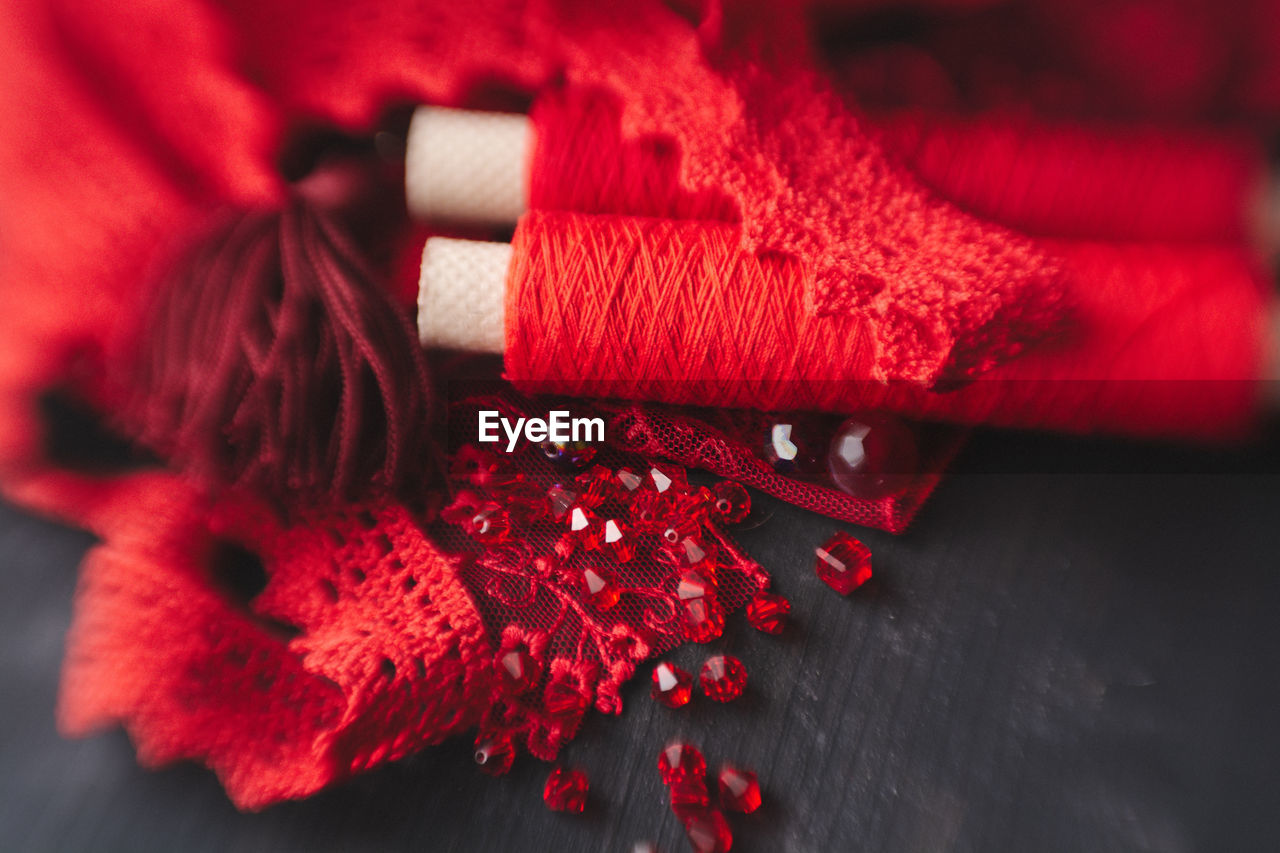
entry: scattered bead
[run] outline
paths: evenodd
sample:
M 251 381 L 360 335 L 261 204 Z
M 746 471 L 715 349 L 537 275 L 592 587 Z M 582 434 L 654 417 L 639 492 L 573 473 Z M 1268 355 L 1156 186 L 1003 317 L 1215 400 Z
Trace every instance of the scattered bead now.
M 577 501 L 577 494 L 557 484 L 548 489 L 547 498 L 549 509 L 552 517 L 557 521 L 562 520 Z
M 627 563 L 633 559 L 635 552 L 635 546 L 628 527 L 618 520 L 610 519 L 605 522 L 602 533 L 602 546 L 618 564 Z
M 681 741 L 673 741 L 662 749 L 658 758 L 658 766 L 663 782 L 669 786 L 678 778 L 704 778 L 706 770 L 705 761 L 700 751 L 695 747 Z
M 692 692 L 692 674 L 664 661 L 655 666 L 652 676 L 651 698 L 670 708 L 677 708 L 690 703 Z
M 620 597 L 620 593 L 611 576 L 603 569 L 597 566 L 591 566 L 583 570 L 582 575 L 588 597 L 594 606 L 599 610 L 606 611 L 616 605 Z
M 827 457 L 828 468 L 833 484 L 852 496 L 867 499 L 876 499 L 902 491 L 909 486 L 919 463 L 916 437 L 911 429 L 898 419 L 882 413 L 870 412 L 850 418 L 840 425 L 831 441 Z
M 588 550 L 597 550 L 602 546 L 603 528 L 597 516 L 589 509 L 576 505 L 569 512 L 567 516 L 569 531 L 580 545 Z
M 543 799 L 550 810 L 559 812 L 582 813 L 585 807 L 589 788 L 588 778 L 584 772 L 576 768 L 568 769 L 557 767 L 551 771 L 544 786 Z
M 647 473 L 648 484 L 659 494 L 676 493 L 684 493 L 688 491 L 689 487 L 686 474 L 682 468 L 654 464 Z
M 477 738 L 474 755 L 474 759 L 481 771 L 489 775 L 496 776 L 504 774 L 510 770 L 515 756 L 515 748 L 510 738 L 503 736 L 487 736 L 483 735 Z
M 711 699 L 718 702 L 729 702 L 739 697 L 745 688 L 747 681 L 747 670 L 738 658 L 727 655 L 714 655 L 705 661 L 700 671 L 699 679 L 703 692 Z
M 615 478 L 627 492 L 633 492 L 641 486 L 644 481 L 642 477 L 628 468 L 619 468 L 615 475 Z
M 743 520 L 750 513 L 751 503 L 749 494 L 744 487 L 733 481 L 722 481 L 712 488 L 711 514 L 715 519 L 724 524 L 735 524 Z
M 832 536 L 824 545 L 816 549 L 816 573 L 829 586 L 842 595 L 848 595 L 872 577 L 871 553 L 864 544 L 847 533 L 841 531 Z
M 677 814 L 681 814 L 690 809 L 704 808 L 709 805 L 709 797 L 704 776 L 682 776 L 674 779 L 668 786 L 668 790 L 671 807 Z
M 606 501 L 614 497 L 615 493 L 615 482 L 613 474 L 606 467 L 599 465 L 594 465 L 587 471 L 579 475 L 573 480 L 579 494 L 579 503 L 583 506 L 593 509 L 597 508 Z
M 732 834 L 727 821 L 722 813 L 714 809 L 699 809 L 683 817 L 687 837 L 696 853 L 726 853 L 732 848 Z
M 586 442 L 566 442 L 544 441 L 539 444 L 542 453 L 555 464 L 566 469 L 579 469 L 590 463 L 595 457 L 597 453 L 596 447 Z
M 498 656 L 495 667 L 500 683 L 505 691 L 513 695 L 519 695 L 527 692 L 535 686 L 541 677 L 541 667 L 527 650 L 521 648 L 512 650 Z
M 487 544 L 499 544 L 509 541 L 511 537 L 511 525 L 509 516 L 498 503 L 489 501 L 481 506 L 471 520 L 473 535 L 477 541 Z
M 776 635 L 783 631 L 790 608 L 790 603 L 785 597 L 762 590 L 756 593 L 746 606 L 746 614 L 749 622 L 753 627 L 762 632 Z
M 760 789 L 756 775 L 752 772 L 726 764 L 722 766 L 717 777 L 720 803 L 726 809 L 743 813 L 751 813 L 760 807 L 762 801 Z
M 724 615 L 716 600 L 714 586 L 700 571 L 690 570 L 683 573 L 677 587 L 676 594 L 684 610 L 686 637 L 692 641 L 701 643 L 708 642 L 721 636 L 724 626 Z
M 763 449 L 761 456 L 777 472 L 790 475 L 811 475 L 822 471 L 823 461 L 820 451 L 815 449 L 820 445 L 811 435 L 815 430 L 805 425 L 779 422 L 769 425 L 766 431 Z M 824 436 L 821 446 L 826 443 Z

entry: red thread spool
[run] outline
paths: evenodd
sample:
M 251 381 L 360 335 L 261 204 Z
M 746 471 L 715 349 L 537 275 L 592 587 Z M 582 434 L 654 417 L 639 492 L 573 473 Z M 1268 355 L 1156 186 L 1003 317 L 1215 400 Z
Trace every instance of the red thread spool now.
M 740 252 L 737 228 L 727 224 L 535 211 L 523 217 L 515 235 L 506 296 L 506 367 L 508 378 L 525 390 L 771 410 L 853 411 L 880 407 L 917 417 L 1074 431 L 1104 430 L 1149 435 L 1216 437 L 1241 433 L 1251 424 L 1263 371 L 1266 305 L 1262 278 L 1243 249 L 1059 242 L 1048 245 L 1067 267 L 1073 306 L 1071 324 L 1060 340 L 1042 344 L 958 390 L 942 392 L 870 381 L 876 331 L 856 314 L 817 316 L 810 309 L 799 263 L 781 256 L 758 257 Z

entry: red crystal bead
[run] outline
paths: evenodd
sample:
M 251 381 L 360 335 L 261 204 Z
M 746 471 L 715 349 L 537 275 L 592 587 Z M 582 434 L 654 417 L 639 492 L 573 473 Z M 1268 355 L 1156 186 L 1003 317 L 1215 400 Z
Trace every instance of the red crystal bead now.
M 645 483 L 643 477 L 626 467 L 618 469 L 615 476 L 618 483 L 628 492 L 633 492 Z
M 785 598 L 776 594 L 761 590 L 749 601 L 746 607 L 746 613 L 749 623 L 758 630 L 770 634 L 779 634 L 784 629 L 787 615 L 790 609 L 790 602 Z
M 598 550 L 602 543 L 603 530 L 598 518 L 592 511 L 579 505 L 575 505 L 568 513 L 567 520 L 570 534 L 576 539 L 581 546 L 588 550 Z
M 541 668 L 529 652 L 524 649 L 514 649 L 498 656 L 495 667 L 500 683 L 506 691 L 514 695 L 526 693 L 536 685 L 541 675 Z
M 635 546 L 628 527 L 623 523 L 615 519 L 609 519 L 604 524 L 601 538 L 603 547 L 617 563 L 626 563 L 633 559 L 635 552 Z
M 671 709 L 685 705 L 691 700 L 692 690 L 692 677 L 690 673 L 664 661 L 658 664 L 653 671 L 652 678 L 651 697 Z
M 842 531 L 832 536 L 824 545 L 816 549 L 816 573 L 829 586 L 842 595 L 847 595 L 870 579 L 872 575 L 870 551 L 863 543 Z
M 727 821 L 720 811 L 712 809 L 697 809 L 683 818 L 687 836 L 695 853 L 726 853 L 732 848 L 732 834 Z
M 733 481 L 722 481 L 714 486 L 711 491 L 711 513 L 719 522 L 727 524 L 735 524 L 743 520 L 750 513 L 751 503 L 749 494 L 744 487 Z
M 568 769 L 557 767 L 551 771 L 544 786 L 543 799 L 550 810 L 559 812 L 580 813 L 584 811 L 589 788 L 588 778 L 582 770 L 574 768 Z
M 687 492 L 689 488 L 686 474 L 684 470 L 674 466 L 653 464 L 647 473 L 645 482 L 660 494 L 677 494 Z
M 908 487 L 918 467 L 919 455 L 915 433 L 901 421 L 887 414 L 871 412 L 852 417 L 840 425 L 831 441 L 827 459 L 831 479 L 838 488 L 856 497 L 867 499 L 875 499 L 902 491 Z
M 695 776 L 681 776 L 673 779 L 668 785 L 668 789 L 671 808 L 679 814 L 690 809 L 704 808 L 709 805 L 709 798 L 705 778 L 700 775 Z
M 510 738 L 503 736 L 492 736 L 482 735 L 476 739 L 474 759 L 481 771 L 489 775 L 498 776 L 508 772 L 514 760 L 515 754 L 515 748 Z
M 499 544 L 509 541 L 511 537 L 511 525 L 509 516 L 498 503 L 489 501 L 479 506 L 470 520 L 469 526 L 473 536 L 477 541 L 487 544 Z
M 718 702 L 729 702 L 741 695 L 747 683 L 747 670 L 738 658 L 727 655 L 716 655 L 706 659 L 700 671 L 699 678 L 703 692 L 711 699 Z
M 611 576 L 603 569 L 597 566 L 591 566 L 583 570 L 582 576 L 588 597 L 597 609 L 605 611 L 616 605 L 620 597 L 620 593 Z
M 719 803 L 726 809 L 743 813 L 751 813 L 760 807 L 762 801 L 760 789 L 756 775 L 752 772 L 726 764 L 722 766 L 718 775 Z
M 583 506 L 593 509 L 615 496 L 615 480 L 613 475 L 606 467 L 599 465 L 594 465 L 587 471 L 579 475 L 574 479 L 574 483 L 579 493 L 579 503 Z
M 676 780 L 682 778 L 702 779 L 705 775 L 706 769 L 705 759 L 697 748 L 681 741 L 672 741 L 659 752 L 658 766 L 663 782 L 669 786 Z
M 724 613 L 713 597 L 703 597 L 683 602 L 685 613 L 685 637 L 691 641 L 699 643 L 709 642 L 721 636 L 724 628 Z
M 666 526 L 664 520 L 667 508 L 667 502 L 663 497 L 652 491 L 645 490 L 634 492 L 630 495 L 628 510 L 630 519 L 634 528 L 640 532 L 661 532 Z
M 554 520 L 562 520 L 577 501 L 577 494 L 557 484 L 551 487 L 546 493 L 549 511 Z
M 715 596 L 716 586 L 700 572 L 696 570 L 687 570 L 681 574 L 676 591 L 677 596 L 680 600 L 685 601 Z

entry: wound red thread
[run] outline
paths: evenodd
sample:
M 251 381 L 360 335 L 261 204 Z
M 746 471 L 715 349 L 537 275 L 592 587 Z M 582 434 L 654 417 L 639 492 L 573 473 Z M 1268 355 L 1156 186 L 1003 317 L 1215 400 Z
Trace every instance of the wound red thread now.
M 506 306 L 506 374 L 521 390 L 777 411 L 888 409 L 914 417 L 1077 431 L 1095 430 L 1205 437 L 1239 434 L 1252 425 L 1263 354 L 1265 293 L 1260 272 L 1243 249 L 1070 242 L 1044 243 L 1070 274 L 1073 311 L 1069 325 L 1047 342 L 1041 324 L 1015 325 L 975 304 L 969 326 L 991 337 L 1039 346 L 960 389 L 940 394 L 912 385 L 875 382 L 876 335 L 890 333 L 855 312 L 821 316 L 811 313 L 797 262 L 778 256 L 758 257 L 739 252 L 735 228 L 719 224 L 538 212 L 527 214 L 517 230 Z

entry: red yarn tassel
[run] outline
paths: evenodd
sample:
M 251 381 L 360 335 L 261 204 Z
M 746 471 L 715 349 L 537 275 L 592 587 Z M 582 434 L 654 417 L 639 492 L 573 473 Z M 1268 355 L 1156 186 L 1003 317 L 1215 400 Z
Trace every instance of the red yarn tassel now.
M 149 316 L 140 360 L 126 380 L 133 389 L 122 415 L 123 424 L 144 442 L 198 476 L 256 486 L 274 494 L 286 489 L 345 494 L 368 485 L 393 490 L 427 472 L 429 453 L 429 384 L 424 360 L 409 322 L 398 311 L 332 217 L 299 199 L 282 210 L 241 213 L 214 229 L 163 284 Z

